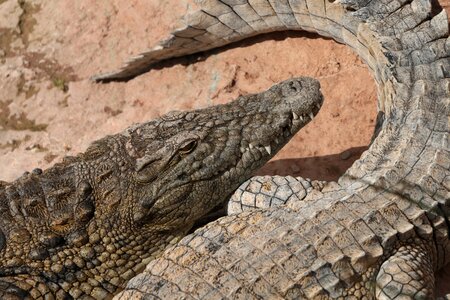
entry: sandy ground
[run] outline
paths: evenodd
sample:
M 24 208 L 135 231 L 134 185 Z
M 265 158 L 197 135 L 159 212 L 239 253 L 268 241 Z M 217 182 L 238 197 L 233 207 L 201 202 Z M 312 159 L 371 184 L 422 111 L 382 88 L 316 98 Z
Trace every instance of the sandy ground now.
M 146 121 L 172 110 L 193 109 L 230 101 L 239 95 L 261 91 L 282 80 L 295 76 L 311 76 L 320 80 L 325 98 L 325 103 L 319 115 L 306 127 L 271 161 L 258 173 L 300 176 L 324 180 L 335 180 L 360 156 L 370 142 L 376 117 L 376 95 L 374 83 L 365 65 L 347 47 L 311 34 L 290 32 L 265 35 L 215 51 L 175 60 L 125 83 L 94 84 L 88 80 L 89 76 L 104 71 L 116 69 L 128 57 L 152 46 L 176 27 L 177 20 L 186 10 L 181 1 L 139 0 L 120 1 L 66 0 L 0 0 L 0 180 L 10 181 L 23 173 L 36 167 L 47 168 L 66 155 L 72 155 L 84 150 L 93 141 L 107 134 L 119 132 L 131 124 Z M 441 280 L 439 289 L 445 289 L 444 283 L 450 280 L 450 274 Z M 440 4 L 449 10 L 450 0 L 441 0 Z

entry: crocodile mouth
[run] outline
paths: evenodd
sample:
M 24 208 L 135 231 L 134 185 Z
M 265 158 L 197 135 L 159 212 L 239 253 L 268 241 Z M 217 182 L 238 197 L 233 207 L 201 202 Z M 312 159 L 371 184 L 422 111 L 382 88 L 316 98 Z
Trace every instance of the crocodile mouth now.
M 319 112 L 323 103 L 323 99 L 322 95 L 320 101 L 316 103 L 306 112 L 301 113 L 292 111 L 282 126 L 275 130 L 274 129 L 273 137 L 265 143 L 255 142 L 244 143 L 245 146 L 240 146 L 241 157 L 241 161 L 250 155 L 254 158 L 257 158 L 256 161 L 260 160 L 263 161 L 265 157 L 269 159 L 285 145 L 289 142 L 289 141 L 297 132 L 311 121 Z
M 228 166 L 227 170 L 219 170 L 212 176 L 207 179 L 213 181 L 223 179 L 230 185 L 236 185 L 235 188 L 242 182 L 250 178 L 253 172 L 261 167 L 275 155 L 297 132 L 311 121 L 319 112 L 323 103 L 323 98 L 321 95 L 319 100 L 303 112 L 298 109 L 287 114 L 282 125 L 274 129 L 267 142 L 263 143 L 254 141 L 249 143 L 245 139 L 241 141 L 240 154 L 237 163 Z M 198 220 L 193 227 L 194 229 L 210 221 L 215 219 L 223 214 L 223 204 L 227 199 L 227 197 L 223 197 L 222 201 L 217 203 L 218 205 Z M 196 181 L 201 182 L 206 180 L 203 178 Z

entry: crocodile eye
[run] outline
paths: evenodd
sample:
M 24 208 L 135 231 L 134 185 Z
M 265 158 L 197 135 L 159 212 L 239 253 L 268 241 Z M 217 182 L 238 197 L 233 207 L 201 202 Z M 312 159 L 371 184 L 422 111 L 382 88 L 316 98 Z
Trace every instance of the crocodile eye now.
M 186 155 L 190 153 L 194 150 L 197 145 L 197 141 L 195 140 L 193 140 L 189 142 L 184 146 L 182 147 L 178 150 L 180 155 Z

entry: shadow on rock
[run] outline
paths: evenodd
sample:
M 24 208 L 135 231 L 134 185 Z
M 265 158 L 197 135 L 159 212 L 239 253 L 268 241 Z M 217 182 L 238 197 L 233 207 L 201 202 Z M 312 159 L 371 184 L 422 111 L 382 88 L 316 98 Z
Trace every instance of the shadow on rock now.
M 260 169 L 256 174 L 262 176 L 266 175 L 295 176 L 293 177 L 299 176 L 315 180 L 336 181 L 361 155 L 364 151 L 368 149 L 368 146 L 350 148 L 338 154 L 334 154 L 330 155 L 313 157 L 277 160 L 269 162 Z

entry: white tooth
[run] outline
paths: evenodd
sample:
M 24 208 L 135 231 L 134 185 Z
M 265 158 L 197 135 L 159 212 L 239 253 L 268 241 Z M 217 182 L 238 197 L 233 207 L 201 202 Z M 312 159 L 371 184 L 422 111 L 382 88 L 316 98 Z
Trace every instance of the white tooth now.
M 300 120 L 303 122 L 304 121 L 304 117 L 302 116 L 300 116 Z
M 320 104 L 317 103 L 316 106 L 319 110 L 321 108 Z
M 267 151 L 270 156 L 271 152 L 271 146 L 269 145 L 270 146 L 266 146 L 264 147 L 266 151 Z
M 313 113 L 311 112 L 310 111 L 309 116 L 312 120 L 314 117 Z
M 292 112 L 293 118 L 295 120 L 299 119 L 299 116 L 294 112 Z
M 278 144 L 279 144 L 279 142 L 278 138 L 275 138 L 275 143 Z
M 250 142 L 249 147 L 251 149 L 255 148 L 254 147 Z

